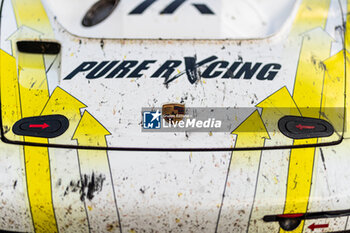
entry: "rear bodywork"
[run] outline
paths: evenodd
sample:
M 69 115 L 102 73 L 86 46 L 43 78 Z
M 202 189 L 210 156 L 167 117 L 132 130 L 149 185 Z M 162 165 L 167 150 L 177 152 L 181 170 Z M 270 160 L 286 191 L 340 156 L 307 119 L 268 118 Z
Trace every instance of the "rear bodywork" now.
M 0 229 L 28 232 L 283 232 L 280 227 L 284 219 L 299 220 L 292 232 L 332 232 L 350 229 L 348 222 L 350 192 L 347 183 L 350 174 L 348 152 L 350 145 L 348 131 L 348 46 L 350 46 L 347 17 L 349 3 L 344 0 L 309 0 L 272 2 L 248 1 L 168 1 L 121 1 L 113 13 L 98 25 L 88 28 L 82 26 L 81 21 L 94 1 L 3 0 L 1 12 L 0 91 L 1 96 L 0 193 Z M 225 130 L 172 130 L 146 129 L 144 112 L 157 110 L 171 103 L 197 113 L 206 108 L 217 115 L 209 115 L 214 126 L 219 119 Z M 282 130 L 283 117 L 324 121 L 333 129 L 326 135 L 292 138 Z M 27 128 L 22 123 L 28 120 L 29 130 L 43 130 L 57 123 L 62 131 L 54 130 L 48 134 L 20 134 Z M 311 130 L 313 126 L 299 123 L 295 125 L 298 130 Z M 150 4 L 141 11 L 139 5 Z M 32 118 L 46 121 L 29 122 Z M 44 43 L 37 47 L 30 43 Z M 277 8 L 268 12 L 275 3 Z

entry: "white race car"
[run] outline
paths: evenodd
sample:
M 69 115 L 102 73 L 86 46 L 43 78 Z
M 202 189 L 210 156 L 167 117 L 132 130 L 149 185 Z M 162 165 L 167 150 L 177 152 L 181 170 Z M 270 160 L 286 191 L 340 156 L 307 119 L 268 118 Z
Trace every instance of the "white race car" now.
M 350 155 L 350 69 L 349 65 L 350 31 L 350 0 L 99 0 L 2 0 L 0 30 L 0 94 L 1 98 L 0 187 L 0 229 L 5 231 L 26 232 L 252 232 L 350 232 Z

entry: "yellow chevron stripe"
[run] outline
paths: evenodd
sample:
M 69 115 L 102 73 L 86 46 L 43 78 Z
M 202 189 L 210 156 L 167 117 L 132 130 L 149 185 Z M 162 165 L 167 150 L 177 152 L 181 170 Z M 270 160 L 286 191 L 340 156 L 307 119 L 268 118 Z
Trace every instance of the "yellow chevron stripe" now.
M 28 193 L 35 232 L 57 232 L 57 228 L 52 201 L 49 155 L 47 148 L 34 147 L 24 146 L 26 173 Z M 23 117 L 39 116 L 49 97 L 48 87 L 46 75 L 44 59 L 43 55 L 38 55 L 17 53 L 18 65 L 18 76 L 22 116 Z M 35 32 L 37 37 L 44 38 L 53 38 L 54 34 L 44 8 L 40 0 L 34 0 L 30 1 L 22 0 L 12 0 L 18 28 L 22 28 L 24 26 L 28 27 Z M 33 142 L 47 144 L 49 140 L 41 138 L 24 137 L 25 142 Z M 17 54 L 15 46 L 13 47 L 13 54 Z
M 79 145 L 83 145 L 106 147 L 107 145 L 106 139 L 105 137 L 106 135 L 110 135 L 109 131 L 92 116 L 89 112 L 85 111 L 81 120 L 73 136 L 73 139 L 77 139 Z
M 107 144 L 105 136 L 110 135 L 107 129 L 96 120 L 89 112 L 85 111 L 77 128 L 72 138 L 78 140 L 78 145 L 107 147 Z M 82 149 L 78 151 L 82 171 L 83 170 L 93 170 L 101 172 L 104 171 L 109 171 L 109 165 L 106 151 L 102 151 L 84 150 Z
M 313 169 L 314 157 L 315 152 L 315 148 L 304 148 L 300 149 L 292 149 L 291 152 L 289 168 L 288 176 L 287 189 L 286 201 L 284 213 L 305 213 L 307 209 L 308 202 L 310 193 Z M 311 139 L 307 140 L 295 140 L 294 145 L 301 145 L 317 143 L 317 139 Z M 293 231 L 288 231 L 294 233 L 303 231 L 304 221 L 303 221 L 298 228 Z M 286 232 L 281 229 L 280 232 Z
M 319 116 L 320 105 L 322 97 L 323 80 L 325 71 L 324 66 L 322 62 L 330 56 L 331 44 L 332 39 L 322 28 L 317 28 L 304 34 L 304 38 L 300 55 L 293 96 L 296 103 L 300 110 L 301 114 L 305 117 L 311 117 L 318 118 Z
M 345 15 L 347 15 L 346 22 L 345 40 L 345 46 L 347 50 L 350 50 L 350 15 L 348 14 Z M 350 11 L 350 1 L 347 1 L 347 12 L 349 13 Z
M 87 107 L 85 105 L 65 91 L 59 87 L 57 87 L 52 94 L 41 115 L 46 115 L 59 114 L 63 115 L 69 119 L 69 127 L 65 134 L 58 138 L 50 139 L 50 141 L 54 141 L 56 145 L 57 144 L 69 143 L 79 123 L 81 118 L 80 109 Z M 76 145 L 75 141 L 72 145 Z
M 306 213 L 310 193 L 315 152 L 315 148 L 306 148 L 304 149 L 294 149 L 291 151 L 290 166 L 288 179 L 286 204 L 285 209 L 285 213 Z M 330 122 L 338 132 L 342 130 L 344 114 L 342 110 L 344 103 L 343 95 L 338 94 L 344 92 L 345 83 L 344 76 L 345 76 L 344 69 L 344 51 L 341 51 L 324 62 L 326 72 L 323 84 L 321 117 Z M 295 140 L 294 145 L 310 144 L 317 143 L 318 139 L 311 139 L 307 140 Z M 303 224 L 302 224 L 293 232 L 302 232 L 303 228 Z M 338 135 L 333 135 L 338 138 Z
M 259 111 L 255 111 L 239 126 L 232 133 L 237 135 L 236 147 L 238 148 L 251 147 L 262 147 L 264 144 L 265 139 L 270 139 L 270 137 L 260 116 L 258 112 Z M 262 152 L 258 151 L 257 151 L 259 155 Z M 240 152 L 236 153 L 239 154 Z
M 265 125 L 269 132 L 274 134 L 270 136 L 274 136 L 276 135 L 285 139 L 285 136 L 281 134 L 278 128 L 278 120 L 285 116 L 289 115 L 296 116 L 300 116 L 300 113 L 295 103 L 286 87 L 284 87 L 279 90 L 261 102 L 256 107 L 262 108 L 262 118 Z
M 17 72 L 16 59 L 0 49 L 0 75 L 1 99 L 1 103 L 3 127 L 5 132 L 5 137 L 10 130 L 14 124 L 16 122 L 21 119 L 21 112 L 19 95 L 18 94 L 19 88 L 17 76 Z M 18 140 L 23 137 L 16 137 L 17 141 Z
M 38 55 L 19 53 L 18 55 L 19 77 L 20 88 L 20 92 L 22 108 L 22 113 L 23 117 L 39 116 L 41 112 L 49 98 L 49 94 L 47 81 L 45 68 L 44 59 L 42 55 Z
M 88 214 L 91 231 L 96 232 L 105 231 L 101 226 L 101 221 L 105 221 L 105 224 L 112 224 L 116 222 L 120 223 L 116 205 L 113 183 L 107 152 L 108 151 L 78 150 L 81 172 L 82 177 L 89 177 L 92 179 L 99 174 L 105 177 L 106 181 L 106 185 L 104 185 L 104 189 L 93 199 L 86 198 L 85 202 L 88 207 Z M 106 136 L 111 134 L 107 129 L 92 116 L 89 112 L 85 111 L 72 138 L 77 140 L 79 145 L 92 146 L 107 147 Z M 103 213 L 108 213 L 108 219 L 103 220 Z M 101 203 L 114 203 L 115 205 L 110 204 L 109 206 L 101 205 Z
M 53 202 L 54 206 L 60 206 L 55 211 L 59 231 L 70 232 L 89 232 L 89 225 L 85 209 L 84 203 L 80 201 L 80 192 L 70 192 L 69 194 L 65 195 L 66 190 L 59 186 L 53 185 L 52 190 Z M 49 143 L 56 144 L 77 145 L 77 143 L 72 137 L 80 121 L 81 117 L 80 109 L 86 107 L 84 104 L 59 87 L 57 87 L 53 92 L 41 115 L 49 115 L 58 114 L 66 116 L 69 120 L 69 127 L 63 135 L 56 138 L 49 139 Z M 79 166 L 76 150 L 66 150 L 64 156 L 62 156 L 62 149 L 50 148 L 51 172 L 51 179 L 53 184 L 59 182 L 64 186 L 70 185 L 72 180 L 80 180 L 81 176 Z M 67 209 L 71 209 L 69 217 L 70 223 L 67 226 Z M 62 196 L 67 196 L 63 202 L 62 200 Z M 69 163 L 65 162 L 69 159 Z M 67 174 L 63 176 L 62 174 Z
M 291 39 L 296 36 L 300 34 L 315 28 L 320 27 L 324 28 L 326 24 L 327 19 L 330 5 L 330 0 L 302 0 L 298 11 L 293 24 L 291 33 L 289 38 Z
M 41 33 L 43 38 L 54 39 L 54 34 L 49 20 L 45 10 L 40 0 L 12 0 L 12 4 L 14 9 L 16 20 L 18 28 L 25 26 L 29 27 Z
M 301 5 L 298 13 L 290 36 L 290 40 L 296 39 L 296 37 L 303 33 L 302 37 L 303 39 L 294 89 L 293 98 L 301 113 L 305 117 L 319 118 L 320 114 L 322 95 L 323 81 L 325 70 L 322 62 L 329 57 L 332 38 L 322 29 L 325 27 L 330 4 L 329 0 L 314 1 L 308 0 L 304 0 Z M 315 148 L 305 148 L 301 149 L 292 149 L 290 157 L 285 208 L 284 213 L 305 213 L 307 209 L 310 193 L 315 152 Z M 309 139 L 305 140 L 295 140 L 293 145 L 304 145 L 317 143 L 317 139 Z M 303 232 L 304 220 L 292 233 Z M 285 232 L 281 228 L 279 232 Z
M 321 114 L 321 118 L 331 123 L 335 130 L 335 131 L 340 133 L 343 131 L 344 121 L 344 111 L 345 95 L 344 97 L 345 89 L 345 70 L 344 66 L 345 62 L 345 56 L 349 56 L 347 51 L 343 50 L 333 56 L 325 60 L 324 63 L 326 72 L 325 73 L 323 90 Z M 334 133 L 333 137 L 334 137 L 333 141 L 339 140 L 339 135 Z M 331 141 L 328 138 L 327 141 Z
M 272 213 L 281 213 L 284 209 L 286 190 L 285 191 L 287 178 L 286 169 L 288 169 L 288 165 L 289 151 L 283 150 L 279 151 L 263 151 L 260 170 L 253 209 L 249 224 L 249 232 L 269 232 L 278 231 L 279 227 L 277 223 L 271 224 L 266 224 L 260 225 L 258 220 L 262 219 L 267 212 Z M 259 103 L 256 107 L 262 108 L 262 112 L 261 117 L 271 137 L 271 140 L 266 140 L 265 146 L 288 145 L 292 144 L 293 140 L 286 137 L 278 130 L 278 122 L 282 117 L 290 115 L 295 116 L 300 116 L 300 113 L 291 95 L 286 87 L 283 87 Z M 266 207 L 266 201 L 270 201 L 269 207 Z M 266 192 L 266 185 L 268 185 L 269 192 Z M 269 171 L 272 167 L 273 171 L 266 172 L 268 168 Z M 273 200 L 271 200 L 271 193 L 273 196 Z M 271 182 L 272 179 L 276 182 Z
M 350 13 L 349 15 L 350 9 L 350 1 L 347 1 L 347 13 L 348 11 L 346 23 L 345 39 L 346 57 L 346 102 L 345 106 L 346 110 L 346 116 L 345 125 L 344 138 L 350 138 L 350 53 L 349 55 L 350 47 Z
M 344 134 L 344 138 L 350 138 L 350 56 L 348 48 L 346 51 L 346 82 L 345 80 L 346 86 L 345 95 L 346 99 L 345 106 L 345 121 Z M 347 32 L 346 34 L 348 34 Z M 350 34 L 350 31 L 349 32 Z
M 51 188 L 51 184 L 50 167 L 48 153 L 48 148 L 40 147 L 33 147 L 25 146 L 24 148 L 26 169 L 26 173 L 28 192 L 29 200 L 33 221 L 35 232 L 40 233 L 53 232 L 57 232 L 56 220 L 55 217 L 52 203 Z M 38 139 L 27 137 L 24 139 L 32 142 L 43 143 L 47 143 L 47 139 Z
M 223 202 L 221 207 L 222 209 L 219 221 L 216 232 L 233 232 L 238 229 L 230 222 L 246 221 L 250 214 L 251 213 L 256 185 L 255 185 L 261 157 L 261 150 L 256 150 L 254 151 L 240 151 L 232 152 L 231 158 L 230 169 L 227 179 Z M 236 144 L 236 148 L 242 148 L 247 146 L 258 147 L 263 147 L 266 139 L 270 139 L 269 135 L 261 118 L 257 110 L 255 111 L 238 127 L 231 133 L 237 135 Z M 235 206 L 237 200 L 241 200 L 243 197 L 247 204 L 240 206 Z M 240 182 L 247 179 L 251 182 L 247 182 L 243 192 L 239 189 L 242 183 Z

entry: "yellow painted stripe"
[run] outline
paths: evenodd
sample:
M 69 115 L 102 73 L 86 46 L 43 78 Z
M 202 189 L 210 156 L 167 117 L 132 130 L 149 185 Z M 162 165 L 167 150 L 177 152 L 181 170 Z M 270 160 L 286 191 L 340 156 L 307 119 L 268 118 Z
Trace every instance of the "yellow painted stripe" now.
M 293 97 L 303 117 L 310 117 L 319 118 L 322 96 L 323 80 L 325 71 L 322 63 L 330 54 L 331 43 L 330 39 L 320 27 L 305 35 L 300 56 L 294 91 Z M 307 209 L 310 192 L 314 160 L 315 148 L 307 148 L 303 149 L 292 149 L 291 152 L 288 176 L 286 200 L 285 209 L 284 213 L 305 213 Z M 295 140 L 293 145 L 304 145 L 317 143 L 317 139 L 311 139 L 307 140 Z M 304 223 L 302 223 L 294 232 L 302 232 Z
M 17 66 L 15 57 L 8 54 L 2 50 L 0 50 L 0 80 L 1 106 L 2 121 L 5 137 L 12 133 L 12 127 L 14 123 L 21 119 L 21 111 L 19 95 L 19 88 L 17 74 Z M 16 157 L 20 156 L 20 160 L 21 164 L 20 168 L 24 170 L 24 160 L 23 151 L 21 147 L 16 148 L 18 149 L 11 150 L 9 146 L 1 142 L 0 148 L 1 152 L 3 150 L 8 152 L 13 151 L 13 154 L 10 154 L 11 156 Z M 13 135 L 13 139 L 17 141 L 24 141 L 22 136 Z M 17 191 L 21 193 L 27 191 L 25 184 L 22 191 Z M 31 215 L 26 214 L 21 216 L 26 218 Z M 24 222 L 29 223 L 31 219 L 25 219 Z M 24 198 L 22 194 L 17 197 Z M 21 177 L 22 173 L 21 171 L 18 177 Z M 27 211 L 28 207 L 23 208 Z M 3 153 L 2 156 L 6 156 Z M 16 200 L 16 197 L 12 197 Z M 25 201 L 26 205 L 27 203 L 26 199 Z
M 51 192 L 51 183 L 49 157 L 48 149 L 46 148 L 25 146 L 24 149 L 25 154 L 26 170 L 28 193 L 35 230 L 37 232 L 57 232 L 57 228 L 52 201 Z M 20 95 L 22 111 L 22 116 L 25 117 L 39 116 L 49 97 L 46 75 L 43 56 L 37 55 L 18 54 L 19 66 Z M 43 138 L 25 137 L 25 141 L 37 143 L 48 144 L 48 140 Z
M 48 149 L 46 148 L 25 146 L 24 149 L 25 154 L 26 170 L 28 193 L 33 220 L 34 226 L 36 232 L 57 232 L 57 228 L 52 201 L 51 188 L 51 183 L 49 157 Z M 20 95 L 22 111 L 22 116 L 25 117 L 39 116 L 49 97 L 44 61 L 42 55 L 29 55 L 19 53 L 18 55 L 20 91 Z M 48 140 L 43 138 L 25 137 L 25 141 L 37 143 L 48 144 Z
M 81 149 L 78 150 L 81 173 L 82 177 L 90 177 L 91 180 L 95 176 L 102 175 L 106 179 L 103 190 L 96 195 L 93 199 L 84 199 L 87 206 L 89 220 L 91 231 L 96 232 L 101 232 L 106 230 L 101 224 L 102 220 L 106 225 L 115 224 L 116 222 L 120 223 L 118 213 L 113 184 L 107 151 L 103 151 L 85 150 Z M 111 134 L 107 129 L 92 116 L 89 112 L 85 111 L 72 139 L 77 139 L 79 145 L 106 147 L 107 145 L 106 136 Z M 105 203 L 115 203 L 111 204 L 105 205 Z M 109 215 L 106 219 L 104 215 Z
M 347 15 L 345 37 L 345 47 L 347 52 L 346 55 L 346 104 L 345 106 L 346 110 L 346 115 L 345 128 L 344 137 L 346 138 L 350 138 L 350 53 L 349 55 L 350 47 L 350 13 L 349 15 L 350 9 L 350 1 L 348 0 L 347 3 Z
M 58 86 L 53 92 L 41 115 L 46 115 L 59 114 L 63 115 L 69 119 L 70 124 L 68 129 L 62 137 L 66 138 L 62 141 L 60 137 L 51 140 L 64 142 L 66 143 L 71 140 L 76 128 L 81 119 L 81 114 L 79 109 L 87 107 L 77 99 Z
M 286 200 L 285 213 L 306 213 L 310 193 L 315 152 L 315 148 L 306 148 L 304 149 L 294 149 L 291 151 L 290 166 L 288 177 L 287 194 Z M 326 70 L 323 84 L 321 111 L 320 117 L 325 119 L 330 122 L 334 126 L 336 130 L 341 131 L 342 129 L 344 116 L 342 111 L 344 104 L 344 100 L 343 95 L 338 93 L 344 93 L 345 80 L 344 79 L 345 74 L 344 71 L 344 51 L 340 51 L 340 52 L 323 62 Z M 318 139 L 311 139 L 307 140 L 295 140 L 293 145 L 300 145 L 317 143 Z M 302 232 L 304 223 L 303 223 L 293 232 Z M 336 133 L 334 136 L 339 137 Z M 315 114 L 314 117 L 318 117 Z
M 311 186 L 312 177 L 314 160 L 315 148 L 304 148 L 300 149 L 292 149 L 291 152 L 289 168 L 288 177 L 287 188 L 286 203 L 284 213 L 288 214 L 291 213 L 306 213 L 308 204 Z M 295 140 L 294 145 L 301 145 L 317 143 L 317 139 L 311 139 L 307 140 Z M 304 221 L 303 221 L 298 228 L 291 232 L 295 233 L 303 231 Z M 286 232 L 281 229 L 280 232 Z
M 338 131 L 340 135 L 343 130 L 344 122 L 345 87 L 345 66 L 344 68 L 345 60 L 345 55 L 348 54 L 344 49 L 333 56 L 324 61 L 325 68 L 326 72 L 325 73 L 323 90 L 322 99 L 321 118 L 326 120 L 331 123 L 337 133 Z M 337 134 L 333 134 L 334 140 L 339 140 L 339 135 Z M 325 139 L 328 141 L 330 139 Z
M 108 130 L 104 128 L 104 126 L 97 121 L 88 111 L 85 111 L 73 136 L 73 139 L 76 139 L 78 141 L 78 145 L 89 146 L 93 146 L 106 147 L 107 145 L 105 136 L 110 134 Z M 102 167 L 110 169 L 109 168 L 106 151 L 81 150 L 78 150 L 79 154 L 80 162 L 82 163 L 89 164 L 89 166 L 93 166 L 97 169 Z
M 52 202 L 50 169 L 48 148 L 33 147 L 25 146 L 24 148 L 25 156 L 26 172 L 28 193 L 34 226 L 36 232 L 57 232 L 56 221 Z M 20 95 L 22 115 L 23 118 L 35 116 L 39 116 L 49 98 L 48 86 L 47 81 L 43 56 L 41 55 L 37 55 L 18 53 L 19 78 L 20 88 Z M 48 144 L 48 140 L 43 138 L 24 137 L 25 141 L 44 144 Z
M 246 221 L 249 217 L 251 213 L 254 197 L 257 179 L 257 175 L 259 168 L 261 154 L 261 150 L 257 150 L 253 151 L 238 151 L 232 152 L 229 174 L 228 174 L 227 179 L 223 202 L 222 202 L 219 221 L 215 232 L 234 232 L 238 228 L 230 222 L 239 222 Z M 232 133 L 237 135 L 235 148 L 240 148 L 248 146 L 257 147 L 263 147 L 266 139 L 270 139 L 269 135 L 261 118 L 258 111 L 254 111 L 244 122 L 235 129 Z M 244 205 L 236 206 L 237 200 L 241 200 L 243 199 L 247 202 Z M 249 180 L 244 187 L 244 193 L 239 189 L 244 181 Z
M 299 36 L 303 40 L 300 54 L 293 95 L 293 98 L 301 113 L 305 117 L 319 118 L 322 98 L 322 92 L 325 69 L 323 61 L 328 58 L 330 54 L 332 38 L 324 31 L 330 5 L 330 0 L 313 1 L 309 0 L 304 0 L 301 5 L 289 39 L 291 41 L 296 40 Z M 294 213 L 306 213 L 309 199 L 313 170 L 315 152 L 315 148 L 304 148 L 302 149 L 292 149 L 290 157 L 287 186 L 286 200 L 284 214 Z M 317 143 L 317 139 L 309 139 L 305 140 L 295 140 L 293 145 L 304 145 Z M 304 220 L 298 228 L 293 231 L 294 233 L 303 231 Z M 279 232 L 284 232 L 281 228 Z
M 346 65 L 346 75 L 345 86 L 346 84 L 345 96 L 346 100 L 345 105 L 346 112 L 344 113 L 346 114 L 345 121 L 344 134 L 344 138 L 350 138 L 350 55 L 348 51 L 350 50 L 346 49 L 346 61 L 345 59 Z M 346 34 L 350 34 L 350 31 L 346 33 Z M 348 48 L 350 48 L 349 46 Z
M 55 208 L 55 213 L 59 230 L 65 232 L 89 232 L 88 221 L 85 211 L 84 203 L 80 201 L 80 193 L 76 192 L 71 192 L 66 196 L 64 191 L 66 190 L 61 188 L 70 184 L 72 180 L 80 180 L 81 175 L 76 150 L 67 150 L 63 156 L 62 153 L 62 149 L 50 148 L 51 171 L 51 179 L 53 184 L 60 182 L 61 186 L 52 186 L 53 205 L 60 208 Z M 56 144 L 77 145 L 77 143 L 72 137 L 76 129 L 81 118 L 80 109 L 86 107 L 85 105 L 68 93 L 59 87 L 56 87 L 52 94 L 41 115 L 49 115 L 58 114 L 63 115 L 69 119 L 69 127 L 63 135 L 55 138 L 49 139 L 49 143 Z M 67 226 L 67 209 L 71 209 L 69 217 L 70 224 Z M 62 201 L 62 195 L 66 197 L 64 201 Z M 67 173 L 69 170 L 69 175 L 62 175 Z M 69 163 L 65 162 L 69 159 Z
M 350 14 L 345 14 L 347 15 L 346 22 L 345 40 L 345 46 L 347 50 L 350 50 Z M 347 1 L 347 13 L 349 13 L 350 11 L 350 1 Z
M 274 135 L 278 134 L 284 138 L 286 138 L 279 131 L 277 122 L 284 116 L 290 115 L 295 116 L 300 116 L 300 113 L 294 101 L 286 87 L 284 87 L 279 90 L 268 97 L 256 106 L 263 109 L 262 112 L 262 118 L 265 125 L 269 133 Z
M 72 140 L 72 137 L 81 119 L 81 114 L 79 109 L 88 107 L 60 87 L 56 87 L 46 105 L 44 109 L 41 113 L 41 115 L 51 115 L 58 114 L 63 115 L 69 119 L 69 127 L 63 135 L 49 140 L 55 144 L 66 144 L 77 145 L 76 141 Z
M 19 53 L 18 57 L 20 92 L 22 108 L 22 113 L 23 117 L 39 116 L 41 112 L 49 98 L 49 94 L 46 73 L 45 68 L 44 59 L 42 55 L 38 55 Z
M 17 70 L 16 59 L 0 49 L 0 75 L 1 99 L 2 119 L 5 136 L 8 131 L 9 133 L 14 123 L 21 119 L 21 112 L 19 94 L 18 96 L 19 86 L 17 76 Z M 17 141 L 18 140 L 23 137 L 16 137 Z
M 40 0 L 12 0 L 12 4 L 14 9 L 17 24 L 18 28 L 25 26 L 29 27 L 33 29 L 42 34 L 42 38 L 47 38 L 52 39 L 54 38 L 54 34 L 49 20 L 45 10 Z
M 100 123 L 87 111 L 85 111 L 81 120 L 72 138 L 78 140 L 78 144 L 81 145 L 97 146 L 104 147 L 107 145 L 105 136 L 110 134 L 110 132 Z
M 330 5 L 330 0 L 302 0 L 298 11 L 293 24 L 291 34 L 289 38 L 291 40 L 295 39 L 295 37 L 300 35 L 300 34 L 308 31 L 317 27 L 321 27 L 324 28 L 326 24 L 327 19 Z
M 29 199 L 35 232 L 40 233 L 53 232 L 57 232 L 56 222 L 52 203 L 51 190 L 51 184 L 50 167 L 48 153 L 48 148 L 40 147 L 33 147 L 25 146 L 24 148 L 26 169 L 26 173 L 28 192 Z M 37 139 L 28 137 L 24 137 L 26 141 L 41 143 L 47 143 L 47 140 L 43 139 Z
M 323 81 L 325 70 L 323 63 L 330 55 L 332 38 L 321 28 L 317 28 L 304 34 L 303 38 L 303 42 L 300 55 L 294 90 L 293 97 L 301 113 L 305 117 L 311 117 L 318 118 L 322 96 Z
M 282 150 L 274 152 L 268 151 L 263 151 L 260 170 L 254 203 L 253 210 L 249 224 L 249 232 L 269 232 L 278 231 L 279 227 L 277 223 L 264 225 L 259 224 L 259 220 L 268 212 L 273 213 L 281 213 L 283 210 L 285 201 L 287 176 L 286 172 L 288 168 L 288 160 L 289 156 L 288 151 Z M 300 113 L 291 95 L 286 87 L 283 87 L 259 103 L 256 107 L 262 108 L 262 112 L 261 117 L 270 135 L 271 139 L 266 141 L 264 145 L 267 146 L 273 146 L 290 145 L 293 141 L 282 134 L 278 128 L 278 122 L 282 117 L 290 115 L 295 116 L 300 116 Z M 266 193 L 266 185 L 269 185 L 269 191 Z M 266 201 L 270 201 L 269 207 L 266 207 Z M 273 200 L 271 200 L 271 195 L 273 195 Z M 273 172 L 269 170 L 273 168 Z M 274 183 L 270 181 L 274 179 Z
M 258 112 L 259 111 L 254 111 L 244 122 L 235 129 L 232 133 L 237 135 L 237 139 L 235 147 L 237 148 L 250 147 L 262 147 L 264 144 L 265 139 L 270 139 L 270 137 L 260 116 Z M 259 153 L 260 155 L 260 150 Z
M 35 232 L 57 232 L 57 228 L 52 201 L 49 155 L 47 148 L 34 147 L 24 146 L 26 173 L 28 193 Z M 44 59 L 42 55 L 25 54 L 16 52 L 16 48 L 14 45 L 12 53 L 17 55 L 18 63 L 18 76 L 22 116 L 23 117 L 39 116 L 49 97 L 48 87 L 45 68 Z M 53 31 L 44 8 L 40 0 L 12 0 L 18 29 L 24 26 L 30 28 L 29 32 L 35 32 L 37 37 L 44 38 L 53 39 Z M 24 137 L 25 142 L 33 142 L 47 144 L 49 140 L 40 138 Z

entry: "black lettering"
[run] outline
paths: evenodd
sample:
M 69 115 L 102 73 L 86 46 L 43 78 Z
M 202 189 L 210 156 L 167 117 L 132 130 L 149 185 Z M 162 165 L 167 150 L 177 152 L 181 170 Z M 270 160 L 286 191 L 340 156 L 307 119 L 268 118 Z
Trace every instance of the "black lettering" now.
M 131 74 L 129 74 L 128 78 L 138 78 L 142 77 L 142 74 L 139 73 L 144 70 L 148 70 L 150 67 L 148 65 L 156 62 L 156 60 L 145 60 L 147 61 L 143 61 Z
M 157 0 L 145 0 L 129 13 L 130 14 L 141 14 Z
M 124 77 L 130 72 L 131 68 L 135 67 L 138 63 L 138 61 L 132 60 L 128 61 L 124 61 L 109 74 L 105 77 L 108 78 L 114 78 L 114 77 L 118 78 L 122 78 Z
M 187 76 L 190 83 L 193 84 L 198 80 L 199 80 L 198 74 L 199 74 L 197 69 L 198 67 L 196 63 L 196 57 L 185 57 L 184 59 L 185 63 L 186 71 Z
M 214 13 L 207 5 L 203 4 L 194 4 L 196 3 L 192 4 L 201 14 L 214 14 Z
M 187 0 L 175 0 L 169 4 L 164 10 L 159 13 L 161 14 L 172 14 Z
M 263 63 L 256 63 L 252 68 L 252 63 L 250 62 L 248 62 L 244 64 L 239 71 L 235 76 L 234 78 L 238 79 L 242 77 L 242 75 L 244 75 L 244 79 L 251 79 L 262 64 Z
M 113 61 L 106 67 L 101 71 L 100 70 L 109 63 L 108 61 L 104 61 L 102 62 L 85 77 L 88 79 L 96 79 L 102 77 L 108 73 L 119 61 Z
M 242 62 L 234 62 L 233 64 L 227 71 L 223 76 L 222 78 L 224 79 L 233 78 L 237 78 L 234 75 L 234 73 L 239 66 L 240 64 L 241 66 Z
M 220 68 L 227 68 L 229 64 L 228 62 L 224 61 L 217 61 L 219 62 L 215 62 L 209 65 L 207 69 L 203 72 L 201 76 L 204 78 L 216 78 L 222 74 L 224 72 L 222 71 L 215 71 L 215 69 Z
M 258 74 L 257 77 L 258 80 L 273 80 L 277 74 L 280 69 L 281 69 L 281 65 L 280 64 L 272 63 L 270 64 L 266 64 L 261 70 Z
M 99 63 L 97 62 L 84 62 L 79 66 L 67 76 L 63 79 L 65 80 L 69 80 L 71 79 L 76 75 L 81 72 L 83 72 L 87 71 L 91 69 L 97 64 Z
M 129 14 L 132 15 L 143 14 L 153 3 L 157 1 L 158 0 L 144 0 L 132 10 Z M 173 0 L 170 4 L 165 7 L 160 13 L 161 14 L 172 14 L 187 0 Z M 203 4 L 191 4 L 202 14 L 214 14 L 214 13 L 207 5 Z
M 197 63 L 196 62 L 197 59 L 195 55 L 194 57 L 186 57 L 184 58 L 185 62 L 185 72 L 187 75 L 188 79 L 192 85 L 193 84 L 198 80 L 198 73 L 199 75 L 197 68 L 202 66 L 208 63 L 212 62 L 218 58 L 216 56 L 212 56 L 201 61 Z M 184 72 L 181 72 L 171 78 L 166 78 L 164 82 L 164 84 L 168 84 L 171 82 L 175 80 L 184 74 Z
M 165 78 L 169 78 L 175 70 L 175 68 L 176 68 L 182 64 L 182 62 L 178 60 L 168 60 L 150 77 L 154 78 L 158 78 L 161 77 Z

